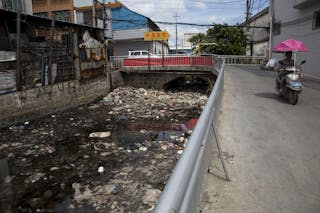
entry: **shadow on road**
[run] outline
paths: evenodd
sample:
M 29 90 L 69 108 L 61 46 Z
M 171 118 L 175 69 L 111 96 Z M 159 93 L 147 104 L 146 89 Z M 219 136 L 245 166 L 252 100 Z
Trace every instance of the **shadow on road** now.
M 267 93 L 257 93 L 254 95 L 258 97 L 272 99 L 278 101 L 278 102 L 287 104 L 286 100 L 284 98 L 280 98 L 277 94 L 269 92 L 265 92 Z

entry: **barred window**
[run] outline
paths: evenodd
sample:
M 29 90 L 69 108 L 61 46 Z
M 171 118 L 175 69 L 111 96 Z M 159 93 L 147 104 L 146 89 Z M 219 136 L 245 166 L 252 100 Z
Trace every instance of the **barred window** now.
M 279 20 L 277 23 L 276 21 L 273 25 L 273 35 L 277 35 L 281 34 L 281 23 Z
M 319 29 L 320 27 L 320 11 L 316 11 L 315 13 L 314 11 L 313 22 L 313 29 Z
M 34 13 L 34 15 L 42 17 L 44 17 L 48 18 L 48 12 L 41 12 L 39 13 Z
M 54 19 L 68 22 L 71 20 L 70 13 L 70 11 L 69 10 L 66 10 L 62 11 L 54 11 L 52 12 L 53 16 Z

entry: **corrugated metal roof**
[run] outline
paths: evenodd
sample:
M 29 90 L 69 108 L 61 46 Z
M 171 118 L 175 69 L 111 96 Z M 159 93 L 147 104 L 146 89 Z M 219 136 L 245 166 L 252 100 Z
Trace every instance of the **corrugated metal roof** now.
M 115 8 L 122 7 L 127 8 L 123 3 L 119 2 L 113 2 L 115 3 L 111 3 L 105 4 L 105 7 L 111 8 Z M 93 6 L 91 5 L 89 6 L 76 7 L 74 8 L 76 11 L 91 10 L 92 10 Z M 95 7 L 98 9 L 103 8 L 103 5 L 99 4 Z
M 155 26 L 158 30 L 160 30 L 159 26 L 148 17 L 147 17 L 136 12 L 132 10 L 131 10 L 122 3 L 118 1 L 119 2 L 109 3 L 104 5 L 112 9 L 123 8 L 137 15 L 138 16 L 145 18 L 147 21 L 148 22 Z M 92 6 L 93 8 L 92 4 L 91 6 L 87 6 L 79 7 L 75 8 L 76 11 L 79 11 L 92 10 Z M 98 9 L 103 7 L 103 5 L 97 5 L 97 7 Z M 119 19 L 119 17 L 113 17 L 112 15 L 112 19 L 116 19 L 115 20 Z

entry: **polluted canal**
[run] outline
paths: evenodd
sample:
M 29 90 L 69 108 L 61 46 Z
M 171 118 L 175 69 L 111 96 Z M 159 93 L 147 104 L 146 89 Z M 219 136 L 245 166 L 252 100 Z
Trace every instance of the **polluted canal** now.
M 207 101 L 208 93 L 192 91 L 164 91 L 138 88 L 122 87 L 116 89 L 103 98 L 93 103 L 70 110 L 49 115 L 40 119 L 29 121 L 6 128 L 0 129 L 0 212 L 151 212 L 154 208 L 158 198 L 165 185 L 176 162 L 180 157 L 191 133 L 203 108 Z

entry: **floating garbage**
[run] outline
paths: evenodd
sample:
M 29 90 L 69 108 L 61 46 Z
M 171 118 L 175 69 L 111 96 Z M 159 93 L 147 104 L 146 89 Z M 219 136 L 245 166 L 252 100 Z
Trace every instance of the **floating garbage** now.
M 43 177 L 45 176 L 45 173 L 36 173 L 34 174 L 25 180 L 26 185 L 27 184 L 32 183 L 34 183 L 38 181 Z
M 102 166 L 101 165 L 98 169 L 99 174 L 100 173 L 103 173 L 104 171 L 104 167 Z
M 94 132 L 89 135 L 89 138 L 103 138 L 110 137 L 111 136 L 111 132 L 109 131 L 105 132 Z
M 59 167 L 52 167 L 51 166 L 50 171 L 54 171 L 59 170 Z
M 23 125 L 15 125 L 17 126 L 13 126 L 9 127 L 9 129 L 15 132 L 20 132 L 25 129 L 25 126 Z

